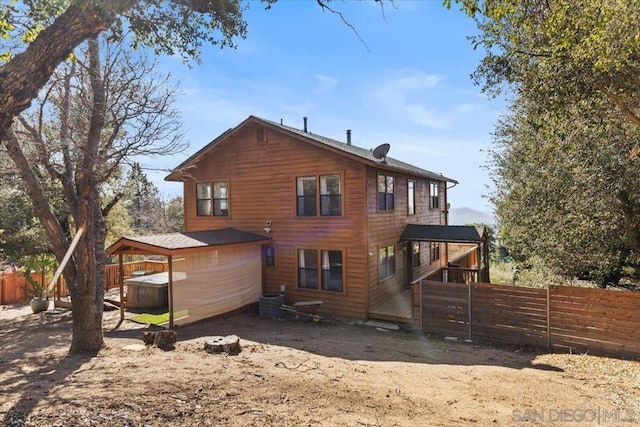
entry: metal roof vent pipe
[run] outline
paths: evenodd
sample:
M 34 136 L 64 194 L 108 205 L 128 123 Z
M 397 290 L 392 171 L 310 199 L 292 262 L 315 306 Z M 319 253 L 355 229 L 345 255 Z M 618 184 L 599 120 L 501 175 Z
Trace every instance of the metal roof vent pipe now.
M 351 130 L 346 130 L 347 144 L 348 145 L 350 146 L 351 144 Z
M 308 133 L 308 120 L 306 116 L 304 118 L 303 116 L 304 128 L 304 132 L 307 133 Z

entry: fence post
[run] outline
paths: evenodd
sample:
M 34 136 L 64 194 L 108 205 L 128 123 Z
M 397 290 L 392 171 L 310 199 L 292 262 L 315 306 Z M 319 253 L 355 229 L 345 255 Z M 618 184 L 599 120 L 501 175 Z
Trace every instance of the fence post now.
M 472 282 L 468 283 L 468 340 L 472 342 L 472 287 L 471 289 L 472 283 L 470 283 Z
M 546 287 L 546 302 L 547 332 L 547 346 L 548 350 L 551 350 L 551 344 L 550 323 L 550 287 L 548 284 Z
M 424 331 L 424 323 L 423 302 L 423 287 L 422 278 L 419 282 L 419 288 L 420 286 L 419 292 L 419 296 L 420 302 L 419 300 L 420 314 L 420 328 L 423 333 Z

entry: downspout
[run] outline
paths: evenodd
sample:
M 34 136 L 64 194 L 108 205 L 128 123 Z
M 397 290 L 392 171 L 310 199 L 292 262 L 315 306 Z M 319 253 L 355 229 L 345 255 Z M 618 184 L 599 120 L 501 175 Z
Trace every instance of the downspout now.
M 451 187 L 447 187 L 445 182 L 444 202 L 445 210 L 445 224 L 443 225 L 449 226 L 449 213 L 448 194 L 448 190 L 453 188 L 459 184 L 455 181 Z M 445 242 L 445 249 L 444 266 L 446 269 L 449 265 L 449 252 L 448 250 L 449 242 Z
M 172 257 L 170 254 L 168 257 L 168 287 L 169 309 L 169 328 L 172 329 L 174 328 L 174 309 L 173 286 L 173 281 L 172 276 L 173 274 Z
M 448 187 L 447 188 L 445 184 L 445 201 L 444 199 L 445 205 L 445 224 L 443 225 L 449 225 L 449 214 L 448 195 L 448 190 L 453 188 L 458 185 L 458 182 L 454 182 L 452 186 Z

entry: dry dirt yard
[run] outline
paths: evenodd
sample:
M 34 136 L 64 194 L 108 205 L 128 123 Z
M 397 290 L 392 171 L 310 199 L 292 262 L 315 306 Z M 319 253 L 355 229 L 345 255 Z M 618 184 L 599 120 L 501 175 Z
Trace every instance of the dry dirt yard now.
M 178 342 L 173 351 L 147 347 L 140 351 L 123 350 L 126 345 L 141 344 L 142 326 L 126 320 L 117 330 L 118 312 L 105 313 L 105 348 L 95 355 L 66 355 L 70 340 L 70 314 L 31 314 L 18 308 L 0 310 L 0 418 L 4 426 L 228 426 L 275 426 L 324 425 L 334 426 L 577 425 L 634 425 L 640 423 L 640 362 L 583 355 L 539 354 L 516 348 L 499 348 L 425 337 L 416 332 L 395 331 L 387 332 L 355 323 L 332 321 L 316 323 L 293 319 L 275 320 L 242 314 L 177 328 Z M 241 338 L 242 351 L 239 355 L 209 354 L 203 350 L 204 336 L 234 334 Z

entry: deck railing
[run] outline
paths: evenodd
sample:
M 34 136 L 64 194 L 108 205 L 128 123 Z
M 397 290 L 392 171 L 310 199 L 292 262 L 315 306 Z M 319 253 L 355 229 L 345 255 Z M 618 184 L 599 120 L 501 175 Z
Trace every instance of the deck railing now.
M 147 274 L 149 274 L 167 271 L 167 261 L 143 260 L 139 261 L 129 262 L 123 263 L 124 278 L 128 278 L 132 276 L 135 271 L 143 271 Z M 118 264 L 110 264 L 105 266 L 105 279 L 104 281 L 105 291 L 119 286 L 118 277 L 118 272 L 119 268 Z
M 443 282 L 463 283 L 466 284 L 479 281 L 479 270 L 472 268 L 448 267 L 444 267 L 443 270 Z

